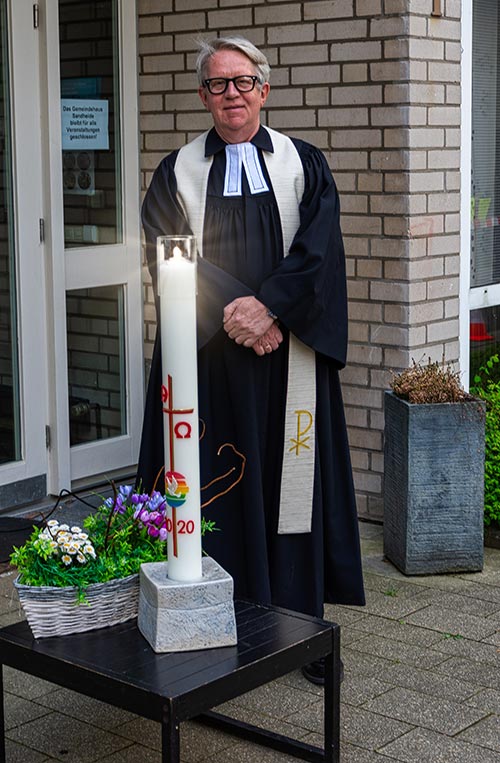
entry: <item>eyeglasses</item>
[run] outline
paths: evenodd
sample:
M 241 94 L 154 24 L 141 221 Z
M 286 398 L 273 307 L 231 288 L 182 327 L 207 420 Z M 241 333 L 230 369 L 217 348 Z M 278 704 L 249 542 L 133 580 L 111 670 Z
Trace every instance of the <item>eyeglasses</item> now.
M 258 76 L 243 75 L 232 78 L 211 78 L 203 81 L 203 85 L 208 89 L 211 94 L 221 95 L 226 91 L 229 84 L 231 81 L 239 92 L 249 92 L 253 90 L 256 83 L 260 81 Z

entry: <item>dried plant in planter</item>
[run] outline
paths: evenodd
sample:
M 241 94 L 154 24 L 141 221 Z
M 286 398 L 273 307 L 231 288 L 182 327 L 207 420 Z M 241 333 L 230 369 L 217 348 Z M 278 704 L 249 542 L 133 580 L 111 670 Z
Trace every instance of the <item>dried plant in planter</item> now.
M 448 403 L 465 401 L 473 399 L 471 395 L 464 390 L 460 380 L 460 373 L 454 370 L 450 364 L 434 362 L 430 360 L 427 364 L 418 363 L 414 361 L 411 367 L 393 376 L 390 386 L 396 396 L 411 403 L 418 404 Z

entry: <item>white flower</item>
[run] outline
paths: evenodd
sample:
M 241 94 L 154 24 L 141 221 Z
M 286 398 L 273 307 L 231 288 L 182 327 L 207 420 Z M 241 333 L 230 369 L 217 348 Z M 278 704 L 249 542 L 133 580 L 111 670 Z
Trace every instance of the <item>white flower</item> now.
M 67 524 L 64 524 L 60 525 L 60 530 L 65 531 L 69 531 L 70 528 L 69 527 Z
M 86 554 L 95 559 L 96 555 L 94 547 L 90 544 L 84 546 L 83 551 Z
M 86 559 L 84 555 L 79 552 L 76 557 L 77 561 L 82 564 L 86 563 L 87 560 Z
M 71 556 L 69 556 L 65 554 L 65 555 L 62 556 L 62 562 L 67 566 L 69 566 L 71 564 L 72 560 Z
M 88 539 L 88 534 L 83 532 L 79 532 L 76 537 L 80 540 L 84 540 L 84 541 Z
M 47 522 L 47 526 L 51 528 L 54 528 L 58 526 L 59 524 L 57 520 L 50 520 Z
M 73 526 L 72 528 L 71 526 L 71 532 L 74 534 L 78 534 L 82 532 L 81 528 L 77 526 Z

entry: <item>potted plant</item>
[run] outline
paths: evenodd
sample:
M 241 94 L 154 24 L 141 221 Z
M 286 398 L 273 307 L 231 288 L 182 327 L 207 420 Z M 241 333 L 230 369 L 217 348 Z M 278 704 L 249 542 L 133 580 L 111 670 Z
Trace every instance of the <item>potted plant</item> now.
M 385 393 L 384 500 L 384 553 L 403 573 L 411 575 L 481 570 L 483 565 L 483 509 L 485 404 L 465 391 L 461 385 L 459 375 L 450 365 L 430 361 L 426 364 L 415 364 L 393 378 L 390 392 Z
M 471 390 L 475 395 L 485 401 L 486 407 L 485 434 L 485 466 L 484 505 L 485 545 L 500 548 L 500 397 L 499 354 L 494 354 L 481 365 L 474 375 Z
M 37 527 L 23 546 L 14 549 L 10 560 L 20 573 L 14 583 L 27 618 L 35 637 L 61 635 L 89 630 L 122 622 L 137 616 L 140 565 L 145 562 L 164 561 L 166 557 L 166 498 L 156 491 L 150 495 L 134 492 L 132 486 L 121 486 L 118 491 L 113 485 L 114 495 L 106 500 L 83 521 L 83 528 L 61 524 L 55 519 L 47 519 L 42 527 Z

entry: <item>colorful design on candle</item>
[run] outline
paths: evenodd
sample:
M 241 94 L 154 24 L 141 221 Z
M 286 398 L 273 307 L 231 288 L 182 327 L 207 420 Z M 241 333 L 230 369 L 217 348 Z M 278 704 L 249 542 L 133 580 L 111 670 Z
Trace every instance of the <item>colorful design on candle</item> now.
M 178 555 L 178 533 L 179 531 L 177 519 L 177 508 L 181 506 L 185 503 L 189 490 L 185 477 L 181 473 L 173 471 L 169 471 L 165 473 L 165 497 L 167 504 L 172 508 L 172 524 L 170 529 L 167 525 L 167 530 L 172 533 L 173 545 L 173 553 L 176 558 Z
M 185 477 L 178 472 L 169 471 L 165 473 L 165 485 L 166 489 L 165 496 L 168 505 L 172 507 L 179 507 L 185 502 L 189 489 Z

